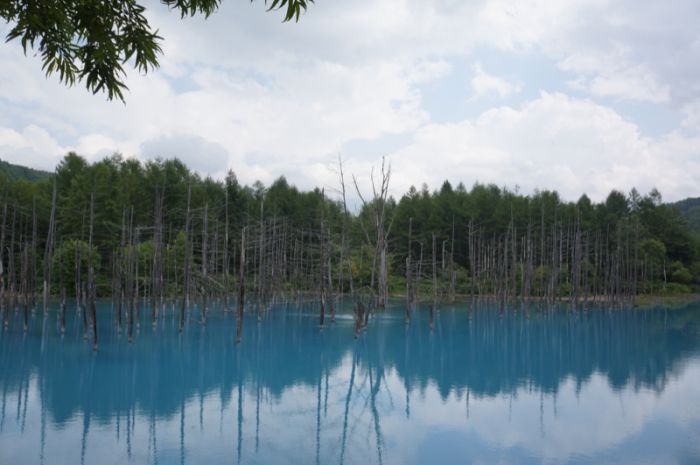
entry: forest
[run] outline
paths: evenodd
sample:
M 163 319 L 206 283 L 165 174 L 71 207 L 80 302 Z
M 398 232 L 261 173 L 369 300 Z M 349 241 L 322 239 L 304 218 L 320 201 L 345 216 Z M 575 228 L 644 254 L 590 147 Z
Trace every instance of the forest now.
M 362 192 L 353 174 L 345 173 L 339 159 L 337 189 L 301 191 L 281 177 L 271 184 L 240 185 L 233 170 L 222 180 L 203 178 L 176 159 L 158 159 L 145 162 L 116 155 L 91 164 L 73 152 L 64 157 L 52 175 L 29 178 L 0 175 L 0 304 L 6 325 L 10 311 L 23 311 L 26 326 L 29 311 L 47 310 L 52 299 L 59 299 L 63 320 L 69 299 L 82 315 L 86 332 L 92 327 L 96 345 L 96 298 L 111 297 L 114 307 L 113 324 L 130 335 L 140 312 L 148 312 L 155 325 L 167 302 L 178 303 L 181 327 L 196 301 L 198 318 L 205 324 L 208 309 L 215 300 L 241 317 L 244 311 L 263 313 L 270 303 L 282 299 L 307 299 L 319 303 L 320 326 L 328 315 L 333 320 L 335 300 L 344 295 L 355 298 L 356 330 L 363 328 L 371 311 L 383 308 L 389 297 L 406 299 L 406 321 L 421 302 L 431 310 L 459 298 L 488 298 L 506 305 L 527 302 L 550 304 L 569 302 L 575 306 L 596 302 L 628 306 L 640 294 L 687 293 L 700 288 L 700 241 L 676 207 L 664 203 L 657 189 L 648 193 L 612 191 L 602 203 L 594 203 L 584 194 L 575 202 L 563 200 L 555 191 L 543 190 L 527 195 L 494 185 L 453 186 L 446 180 L 438 190 L 412 188 L 398 199 L 390 196 L 391 168 L 386 160 L 373 172 L 371 193 Z M 359 198 L 356 210 L 347 203 L 350 198 Z

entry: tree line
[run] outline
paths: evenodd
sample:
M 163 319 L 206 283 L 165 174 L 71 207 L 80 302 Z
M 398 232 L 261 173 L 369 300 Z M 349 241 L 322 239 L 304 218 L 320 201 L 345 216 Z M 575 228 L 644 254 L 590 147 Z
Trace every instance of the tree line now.
M 239 316 L 238 338 L 244 311 L 256 312 L 260 319 L 271 302 L 281 299 L 309 299 L 319 304 L 319 323 L 335 318 L 335 303 L 342 294 L 354 299 L 356 330 L 361 331 L 373 310 L 384 307 L 390 295 L 404 296 L 407 322 L 413 309 L 422 302 L 432 312 L 440 303 L 464 297 L 497 299 L 503 307 L 518 302 L 556 303 L 565 300 L 579 306 L 595 301 L 625 305 L 641 294 L 691 291 L 700 284 L 700 242 L 676 208 L 663 203 L 659 192 L 611 192 L 603 202 L 593 203 L 585 194 L 575 202 L 565 201 L 554 191 L 544 190 L 528 195 L 493 185 L 475 184 L 471 189 L 445 181 L 438 191 L 412 188 L 397 200 L 390 195 L 391 167 L 384 160 L 371 181 L 371 192 L 362 192 L 354 175 L 347 176 L 339 159 L 337 187 L 331 194 L 321 189 L 301 191 L 281 177 L 271 184 L 241 185 L 231 170 L 222 181 L 201 177 L 175 158 L 143 162 L 115 155 L 91 164 L 73 152 L 64 157 L 51 177 L 36 180 L 0 178 L 0 302 L 5 326 L 12 311 L 22 311 L 26 326 L 29 312 L 41 307 L 46 312 L 53 297 L 60 300 L 59 322 L 64 320 L 68 300 L 74 301 L 86 329 L 97 343 L 96 298 L 112 297 L 115 326 L 131 335 L 146 314 L 155 326 L 168 301 L 178 308 L 181 329 L 196 302 L 197 317 L 205 324 L 208 309 L 215 300 Z M 351 212 L 346 199 L 350 196 L 359 198 L 359 211 Z

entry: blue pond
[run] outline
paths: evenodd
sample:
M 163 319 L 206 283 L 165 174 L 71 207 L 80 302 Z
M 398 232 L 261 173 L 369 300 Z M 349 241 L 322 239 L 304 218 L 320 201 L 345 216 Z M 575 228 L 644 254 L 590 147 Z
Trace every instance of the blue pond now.
M 399 301 L 375 316 L 360 337 L 354 340 L 351 313 L 341 305 L 335 322 L 319 330 L 315 306 L 279 305 L 269 310 L 259 324 L 253 315 L 246 315 L 241 345 L 235 346 L 235 316 L 212 307 L 206 327 L 199 324 L 195 308 L 182 335 L 177 331 L 177 311 L 169 305 L 154 329 L 145 314 L 131 344 L 114 330 L 110 305 L 106 301 L 98 307 L 100 346 L 96 354 L 82 335 L 81 321 L 70 306 L 66 335 L 57 331 L 55 307 L 45 319 L 40 312 L 31 317 L 29 332 L 23 333 L 21 314 L 12 315 L 9 330 L 0 333 L 0 464 L 363 464 L 695 464 L 700 463 L 700 305 L 670 310 L 504 310 L 483 305 L 442 307 L 430 331 L 426 309 L 418 309 L 410 326 L 404 323 L 403 306 Z

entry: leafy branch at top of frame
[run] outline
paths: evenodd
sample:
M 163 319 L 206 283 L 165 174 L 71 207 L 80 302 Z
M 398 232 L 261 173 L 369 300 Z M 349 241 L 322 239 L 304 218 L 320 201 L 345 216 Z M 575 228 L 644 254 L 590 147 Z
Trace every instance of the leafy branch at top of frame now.
M 68 86 L 82 81 L 92 93 L 106 92 L 108 100 L 118 99 L 124 102 L 124 91 L 128 89 L 125 83 L 126 76 L 125 65 L 130 64 L 140 72 L 145 74 L 159 66 L 158 58 L 162 53 L 161 42 L 163 38 L 150 25 L 145 14 L 145 7 L 133 0 L 0 0 L 0 17 L 12 25 L 6 37 L 6 43 L 18 39 L 26 55 L 29 50 L 35 50 L 42 60 L 42 68 L 48 77 L 56 73 L 61 83 Z M 219 8 L 222 0 L 161 0 L 169 9 L 178 11 L 182 18 L 200 14 L 207 18 Z M 284 21 L 299 20 L 301 14 L 314 0 L 264 0 L 268 11 L 284 9 Z

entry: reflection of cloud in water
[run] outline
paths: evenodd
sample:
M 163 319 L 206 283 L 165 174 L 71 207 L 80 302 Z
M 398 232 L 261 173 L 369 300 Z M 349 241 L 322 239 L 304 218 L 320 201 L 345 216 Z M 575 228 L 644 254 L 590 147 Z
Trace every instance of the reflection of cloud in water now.
M 421 313 L 407 329 L 401 319 L 377 317 L 359 340 L 353 341 L 351 325 L 342 321 L 319 332 L 312 308 L 306 314 L 271 312 L 260 326 L 249 319 L 241 346 L 233 345 L 233 318 L 213 315 L 208 328 L 192 323 L 181 338 L 166 318 L 153 336 L 145 324 L 132 347 L 105 330 L 101 352 L 94 357 L 76 331 L 62 340 L 48 333 L 42 354 L 39 328 L 24 337 L 14 329 L 0 337 L 2 415 L 0 437 L 0 463 L 35 463 L 43 452 L 47 463 L 79 463 L 84 450 L 84 463 L 124 463 L 230 463 L 239 456 L 244 463 L 332 463 L 381 463 L 385 464 L 440 463 L 674 463 L 685 454 L 691 462 L 700 458 L 694 443 L 700 422 L 700 405 L 696 402 L 700 376 L 697 312 L 589 312 L 585 314 L 532 314 L 529 319 L 479 310 L 469 322 L 465 312 L 442 311 L 431 335 Z

